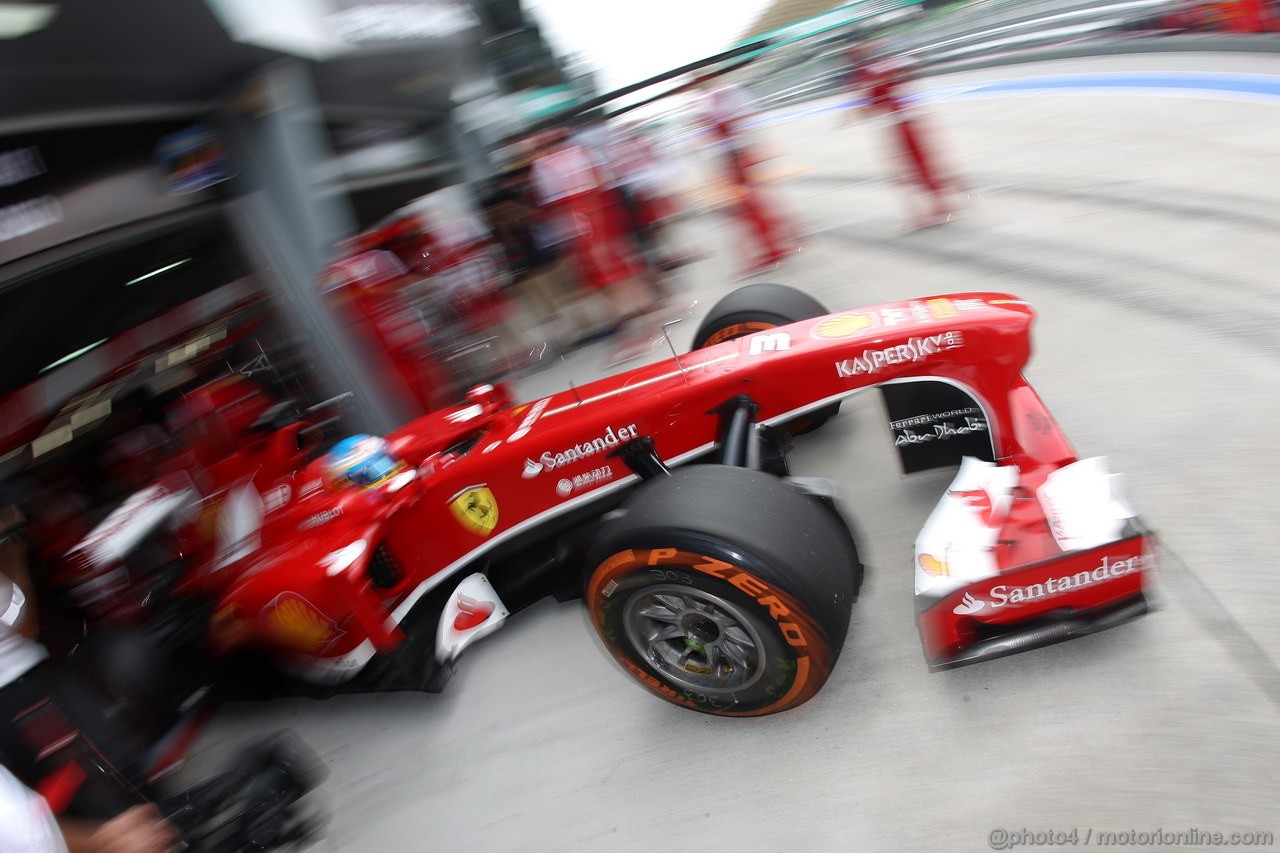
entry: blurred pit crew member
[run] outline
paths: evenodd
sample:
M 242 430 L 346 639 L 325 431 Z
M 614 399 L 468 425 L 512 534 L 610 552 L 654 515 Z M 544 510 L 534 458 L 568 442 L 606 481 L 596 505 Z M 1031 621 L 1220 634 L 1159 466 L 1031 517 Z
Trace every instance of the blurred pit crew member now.
M 449 405 L 453 401 L 450 374 L 434 356 L 420 317 L 412 308 L 403 291 L 407 271 L 400 254 L 413 260 L 415 269 L 424 261 L 421 250 L 427 247 L 426 241 L 409 246 L 408 229 L 412 220 L 406 219 L 393 223 L 393 241 L 400 253 L 387 249 L 382 241 L 388 234 L 387 227 L 361 235 L 338 249 L 346 255 L 331 265 L 322 273 L 320 286 L 335 316 L 342 318 L 354 339 L 364 350 L 376 382 L 396 398 L 403 411 L 423 414 Z
M 497 177 L 483 196 L 483 206 L 491 229 L 503 250 L 508 271 L 514 281 L 514 290 L 535 316 L 535 339 L 546 342 L 555 353 L 567 350 L 581 324 L 574 316 L 577 303 L 566 279 L 563 262 L 548 241 L 539 238 L 536 221 L 536 211 L 530 199 L 527 168 L 509 170 Z
M 749 233 L 756 243 L 756 254 L 745 270 L 748 275 L 772 268 L 785 259 L 789 251 L 780 214 L 769 207 L 758 180 L 752 178 L 751 170 L 759 159 L 748 138 L 746 124 L 751 115 L 751 99 L 743 88 L 735 84 L 722 84 L 708 89 L 704 97 L 702 109 L 712 137 L 712 147 L 723 163 L 725 174 L 734 194 L 734 210 L 747 225 Z
M 850 66 L 847 76 L 847 86 L 852 92 L 865 94 L 867 113 L 886 115 L 893 129 L 893 140 L 906 171 L 907 180 L 920 188 L 928 197 L 928 213 L 913 215 L 916 227 L 927 227 L 945 223 L 953 217 L 946 195 L 958 191 L 955 181 L 940 171 L 919 117 L 907 100 L 905 87 L 914 77 L 916 65 L 912 60 L 886 53 L 881 44 L 856 45 L 849 52 Z
M 541 152 L 530 167 L 533 194 L 546 226 L 573 261 L 586 289 L 602 298 L 607 306 L 606 326 L 614 330 L 654 307 L 644 304 L 642 276 L 645 270 L 642 261 L 610 223 L 606 179 L 601 166 L 585 145 L 572 141 L 565 129 L 546 131 L 541 143 Z
M 421 229 L 430 235 L 436 254 L 435 264 L 430 270 L 429 287 L 441 304 L 441 319 L 458 334 L 464 336 L 489 335 L 496 338 L 493 348 L 500 366 L 499 375 L 521 367 L 532 348 L 521 327 L 522 318 L 505 288 L 507 280 L 495 242 L 485 223 L 478 217 L 450 207 L 442 199 L 429 196 L 420 202 L 419 220 Z M 491 378 L 490 368 L 473 364 L 468 380 L 474 384 Z M 493 355 L 485 355 L 490 362 Z
M 103 713 L 104 698 L 79 679 L 50 665 L 46 648 L 36 640 L 39 629 L 36 604 L 23 535 L 25 518 L 17 505 L 0 505 L 0 764 L 46 796 L 58 800 L 58 808 L 101 823 L 123 815 L 137 804 L 137 796 L 103 781 L 84 783 L 84 775 L 68 771 L 73 761 L 60 750 L 46 750 L 49 738 L 69 733 L 76 739 L 106 750 L 115 760 L 138 753 L 128 735 Z M 34 711 L 49 706 L 56 708 L 59 725 L 52 737 Z M 121 771 L 128 778 L 139 778 L 135 770 L 122 762 Z M 79 838 L 94 835 L 78 826 Z
M 624 126 L 613 130 L 607 149 L 630 230 L 642 254 L 653 269 L 664 272 L 690 262 L 691 258 L 674 252 L 667 244 L 666 224 L 675 214 L 675 204 L 667 187 L 665 164 L 657 148 L 638 126 Z
M 97 823 L 64 818 L 56 821 L 46 801 L 40 796 L 26 787 L 4 768 L 0 766 L 0 850 L 15 853 L 165 853 L 177 849 L 178 835 L 171 825 L 163 821 L 153 806 L 136 806 L 108 821 Z

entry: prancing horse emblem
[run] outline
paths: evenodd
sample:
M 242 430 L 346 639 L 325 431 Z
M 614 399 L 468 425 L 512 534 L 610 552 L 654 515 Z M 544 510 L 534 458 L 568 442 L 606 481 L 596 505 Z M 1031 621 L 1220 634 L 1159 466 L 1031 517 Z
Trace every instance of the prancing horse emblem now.
M 491 490 L 482 485 L 467 488 L 451 501 L 451 509 L 455 517 L 464 528 L 482 537 L 488 537 L 497 526 L 499 515 L 498 505 Z

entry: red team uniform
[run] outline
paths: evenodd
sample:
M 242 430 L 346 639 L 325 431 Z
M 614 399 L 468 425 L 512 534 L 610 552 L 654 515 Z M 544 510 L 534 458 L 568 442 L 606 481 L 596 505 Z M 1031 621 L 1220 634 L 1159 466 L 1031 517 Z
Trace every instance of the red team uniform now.
M 757 243 L 758 253 L 748 270 L 752 272 L 771 267 L 784 259 L 789 250 L 784 237 L 781 217 L 768 207 L 757 182 L 750 176 L 750 168 L 756 161 L 745 134 L 745 123 L 750 114 L 750 99 L 738 85 L 726 85 L 713 90 L 706 96 L 705 111 L 715 146 L 721 155 L 728 179 L 737 192 L 736 211 L 747 225 Z
M 862 61 L 861 48 L 853 52 L 853 69 L 849 82 L 851 86 L 865 93 L 868 110 L 886 115 L 890 120 L 895 138 L 908 172 L 908 178 L 928 194 L 931 201 L 930 216 L 917 220 L 920 225 L 938 224 L 948 220 L 951 210 L 945 195 L 954 189 L 952 180 L 940 172 L 917 118 L 912 115 L 904 91 L 905 84 L 914 76 L 915 63 L 900 57 L 884 57 L 870 62 Z
M 606 181 L 596 160 L 584 146 L 565 141 L 538 158 L 532 165 L 531 178 L 537 204 L 547 215 L 553 232 L 579 268 L 583 282 L 589 289 L 601 289 L 644 272 L 640 261 L 620 237 L 617 219 L 609 209 Z

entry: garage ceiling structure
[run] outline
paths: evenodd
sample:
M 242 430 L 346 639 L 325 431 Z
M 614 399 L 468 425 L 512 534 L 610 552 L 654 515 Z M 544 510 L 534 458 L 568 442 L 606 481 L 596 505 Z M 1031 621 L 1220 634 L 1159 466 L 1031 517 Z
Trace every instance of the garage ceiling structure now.
M 378 38 L 386 34 L 373 29 L 349 42 L 336 38 L 288 43 L 289 50 L 237 41 L 223 23 L 237 18 L 225 11 L 218 15 L 205 0 L 113 0 L 109 4 L 92 0 L 71 0 L 53 5 L 54 15 L 46 28 L 0 43 L 0 135 L 37 128 L 92 125 L 199 114 L 215 105 L 231 86 L 255 69 L 289 55 L 312 62 L 320 99 L 326 110 L 355 109 L 437 118 L 447 115 L 458 74 L 470 70 L 470 49 L 479 42 L 479 28 L 432 38 L 421 32 L 415 38 Z M 323 25 L 323 17 L 393 4 L 305 3 L 279 3 L 294 13 L 306 7 L 314 11 L 312 31 Z M 282 46 L 285 40 L 266 38 L 247 25 L 236 28 L 240 37 Z M 257 3 L 257 9 L 277 7 L 276 3 Z
M 0 133 L 7 134 L 35 129 L 106 124 L 149 119 L 197 115 L 211 107 L 230 82 L 283 55 L 278 52 L 233 41 L 202 0 L 113 0 L 109 3 L 76 0 L 58 5 L 48 28 L 4 42 L 0 54 Z
M 214 119 L 228 105 L 236 107 L 255 71 L 285 60 L 307 64 L 323 117 L 331 128 L 389 121 L 419 131 L 444 124 L 459 86 L 474 88 L 485 76 L 480 56 L 484 22 L 468 0 L 433 0 L 416 3 L 361 3 L 354 0 L 66 0 L 62 2 L 0 3 L 0 13 L 17 7 L 44 12 L 46 26 L 23 35 L 0 33 L 0 158 L 18 151 L 18 160 L 39 158 L 29 175 L 0 175 L 0 397 L 35 380 L 61 357 L 112 336 L 173 303 L 196 297 L 245 270 L 225 225 L 224 196 L 217 188 L 183 196 L 166 194 L 157 179 L 153 142 L 171 130 Z M 126 286 L 135 277 L 175 264 L 183 266 L 140 285 Z M 33 204 L 55 211 L 46 223 L 22 219 Z

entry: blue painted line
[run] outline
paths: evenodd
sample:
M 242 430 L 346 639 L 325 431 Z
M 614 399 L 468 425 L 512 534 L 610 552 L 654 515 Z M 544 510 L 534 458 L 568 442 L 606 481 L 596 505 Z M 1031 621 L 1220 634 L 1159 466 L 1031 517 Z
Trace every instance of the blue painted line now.
M 1280 77 L 1256 75 L 1151 73 L 1068 75 L 1011 79 L 964 88 L 961 94 L 1062 90 L 1084 91 L 1110 89 L 1169 91 L 1240 94 L 1280 99 Z
M 1060 92 L 1082 93 L 1110 91 L 1117 94 L 1187 95 L 1280 102 L 1280 76 L 1215 72 L 1190 73 L 1170 72 L 1132 72 L 1128 73 L 1087 73 L 1019 78 L 983 82 L 944 84 L 930 88 L 926 80 L 923 88 L 907 98 L 911 103 L 946 100 L 956 98 Z M 865 104 L 865 98 L 843 99 L 827 103 L 787 108 L 752 119 L 749 124 L 773 124 Z
M 1130 72 L 1126 73 L 1086 73 L 1018 78 L 984 82 L 945 84 L 929 87 L 928 83 L 905 99 L 911 103 L 944 101 L 955 98 L 1062 92 L 1068 93 L 1111 92 L 1117 94 L 1184 96 L 1274 102 L 1280 103 L 1280 75 L 1243 74 L 1224 72 L 1183 73 L 1179 72 Z M 866 104 L 866 98 L 843 98 L 784 108 L 761 114 L 747 122 L 748 126 L 769 125 L 845 109 Z M 680 136 L 671 145 L 688 137 Z M 703 130 L 690 135 L 701 135 Z

